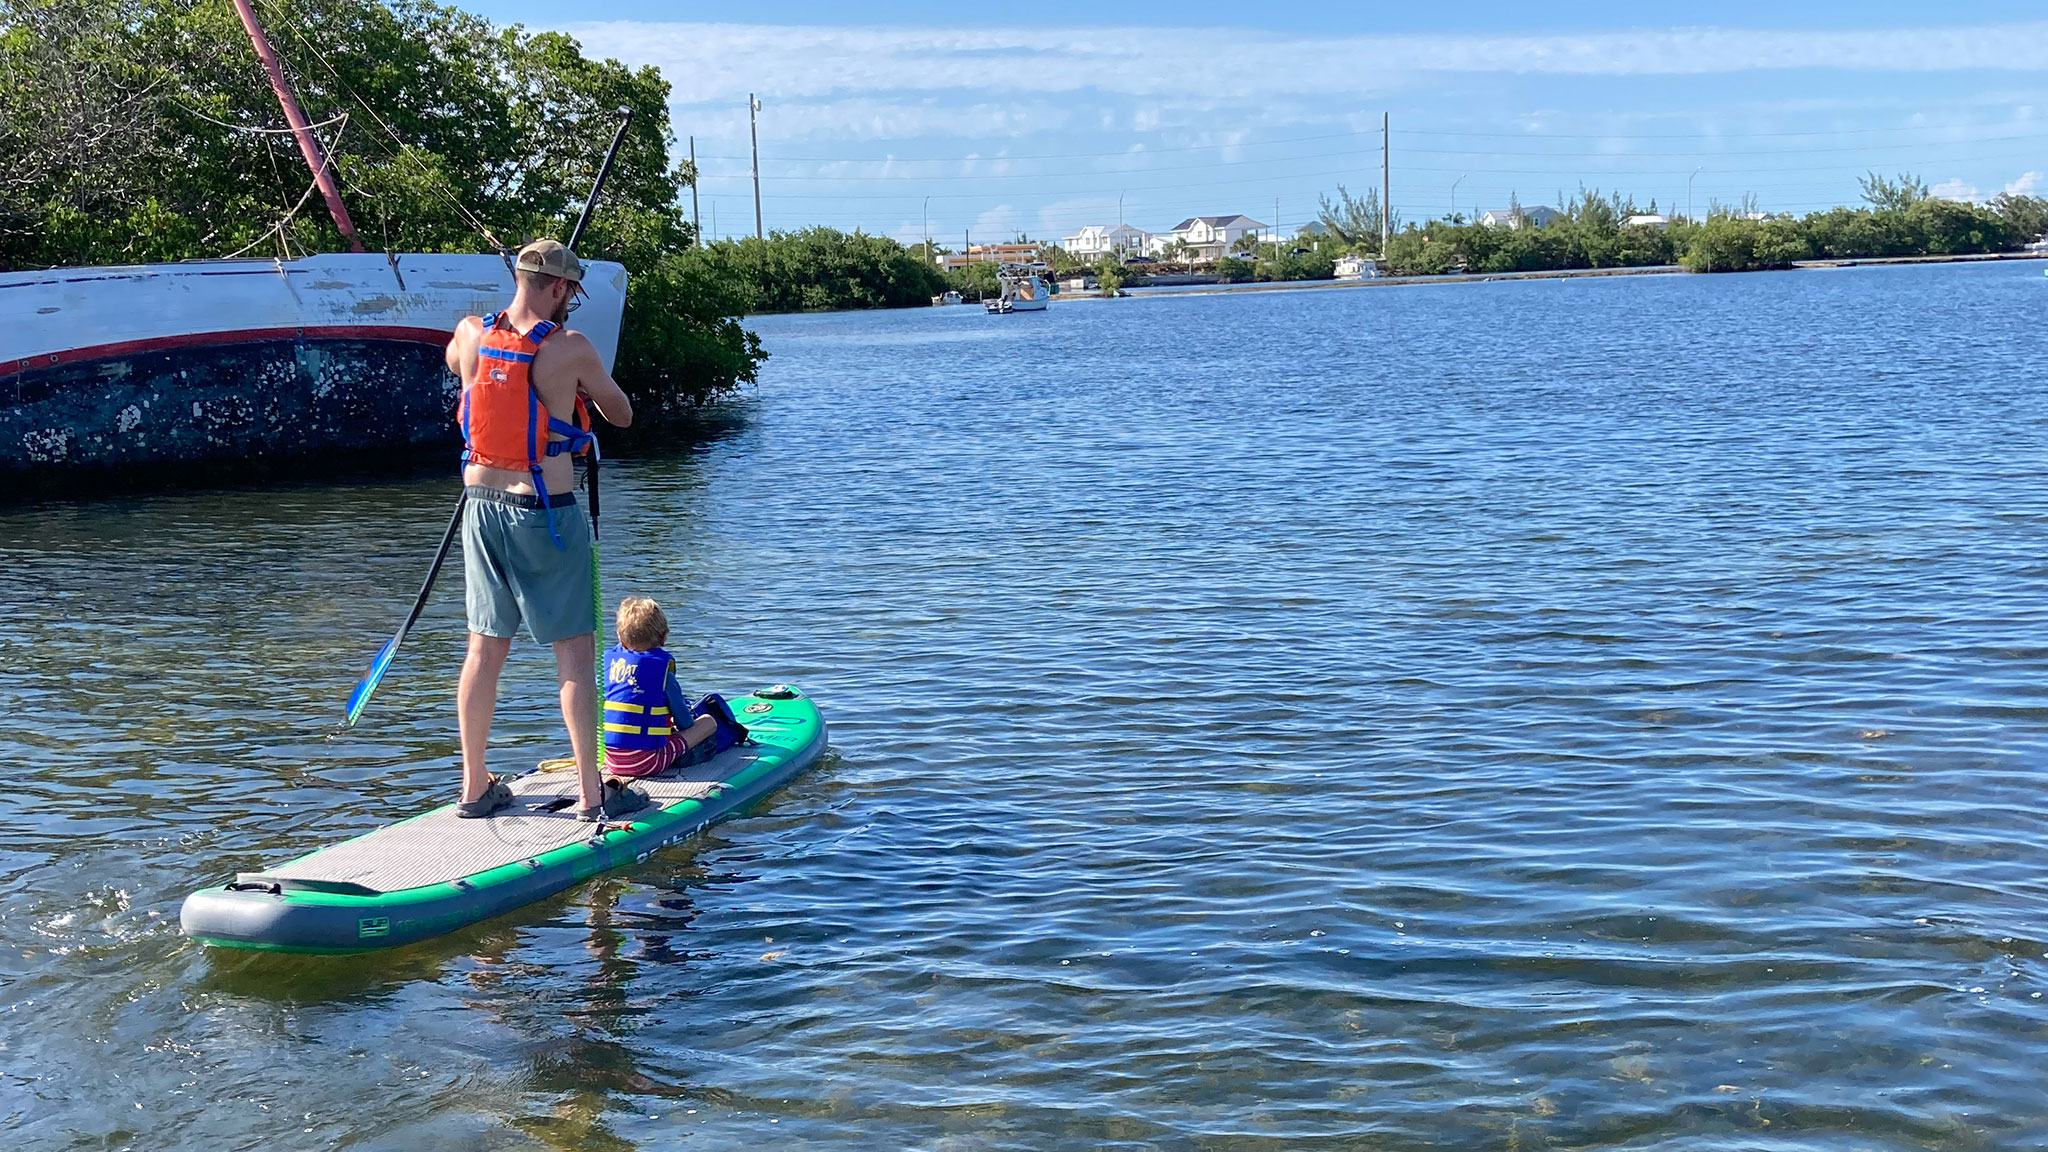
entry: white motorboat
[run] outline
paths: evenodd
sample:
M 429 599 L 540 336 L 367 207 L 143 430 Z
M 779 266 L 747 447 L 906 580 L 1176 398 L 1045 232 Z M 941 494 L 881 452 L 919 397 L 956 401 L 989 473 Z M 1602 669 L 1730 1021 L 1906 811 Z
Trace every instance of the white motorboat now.
M 1050 288 L 1042 275 L 1047 265 L 1035 263 L 1005 263 L 999 273 L 1000 294 L 997 299 L 984 301 L 985 310 L 992 314 L 1044 310 L 1049 304 Z

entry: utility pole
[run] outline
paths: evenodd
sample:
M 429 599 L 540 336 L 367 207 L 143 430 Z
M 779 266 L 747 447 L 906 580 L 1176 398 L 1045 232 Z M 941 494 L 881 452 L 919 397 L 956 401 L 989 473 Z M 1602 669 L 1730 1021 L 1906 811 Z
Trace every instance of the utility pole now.
M 1385 256 L 1387 245 L 1391 236 L 1390 171 L 1390 136 L 1389 132 L 1390 118 L 1388 113 L 1383 112 L 1383 149 L 1382 226 L 1382 244 L 1381 255 Z
M 764 239 L 761 205 L 758 145 L 757 114 L 762 106 L 753 93 L 749 93 L 750 137 L 752 145 L 752 170 L 757 239 Z
M 694 135 L 689 137 L 689 155 L 692 173 L 692 182 L 691 186 L 693 227 L 697 247 L 702 248 L 704 244 L 701 226 L 698 195 L 698 178 L 694 150 Z
M 1277 265 L 1280 258 L 1280 237 L 1281 231 L 1280 222 L 1279 199 L 1276 195 L 1274 212 L 1275 220 L 1272 226 L 1274 237 L 1274 259 Z
M 1689 222 L 1693 219 L 1693 208 L 1692 189 L 1693 181 L 1703 169 L 1702 165 L 1696 168 L 1694 173 L 1688 178 L 1687 191 L 1687 218 Z
M 923 230 L 924 238 L 924 256 L 927 261 L 931 261 L 933 257 L 932 246 L 929 225 L 929 196 L 925 196 L 924 201 L 924 226 Z

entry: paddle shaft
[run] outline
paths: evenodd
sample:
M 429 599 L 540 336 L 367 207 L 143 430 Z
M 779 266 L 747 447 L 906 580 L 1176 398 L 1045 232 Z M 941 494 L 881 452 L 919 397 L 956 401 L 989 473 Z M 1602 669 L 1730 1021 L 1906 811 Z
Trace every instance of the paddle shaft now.
M 591 574 L 593 593 L 593 651 L 597 685 L 596 703 L 595 760 L 600 777 L 605 769 L 606 757 L 603 723 L 606 675 L 602 660 L 603 649 L 599 642 L 604 633 L 605 604 L 601 584 L 601 571 L 598 526 L 600 505 L 599 490 L 600 452 L 593 441 L 586 476 L 590 507 L 589 516 L 591 528 Z
M 577 222 L 574 226 L 565 246 L 574 249 L 590 221 L 601 191 L 631 120 L 632 112 L 631 107 L 621 106 L 618 110 L 621 120 L 603 159 L 594 181 L 592 191 Z
M 466 509 L 467 493 L 466 487 L 458 496 L 458 500 L 416 599 L 404 623 L 398 631 L 397 636 L 402 638 L 417 621 L 422 613 L 452 545 L 460 530 Z
M 397 650 L 421 615 L 434 587 L 449 551 L 462 523 L 466 507 L 467 489 L 458 496 L 457 503 L 413 606 L 401 626 L 373 658 L 372 664 L 351 695 L 346 707 L 346 723 L 353 726 L 394 658 Z

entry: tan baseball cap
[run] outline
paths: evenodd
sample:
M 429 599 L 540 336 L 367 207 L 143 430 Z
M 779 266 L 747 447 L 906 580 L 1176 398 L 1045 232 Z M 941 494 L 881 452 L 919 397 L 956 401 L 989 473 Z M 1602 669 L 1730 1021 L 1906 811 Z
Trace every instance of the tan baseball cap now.
M 555 239 L 540 239 L 530 243 L 519 251 L 516 263 L 518 269 L 561 278 L 579 284 L 584 275 L 584 269 L 575 252 Z

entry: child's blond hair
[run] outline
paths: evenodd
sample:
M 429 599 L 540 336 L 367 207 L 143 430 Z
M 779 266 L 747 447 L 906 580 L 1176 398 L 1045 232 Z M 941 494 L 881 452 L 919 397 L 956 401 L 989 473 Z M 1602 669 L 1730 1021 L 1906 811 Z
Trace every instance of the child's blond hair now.
M 646 651 L 664 644 L 668 635 L 668 621 L 659 604 L 649 597 L 627 597 L 621 603 L 617 612 L 616 624 L 619 641 L 624 647 L 638 651 Z

